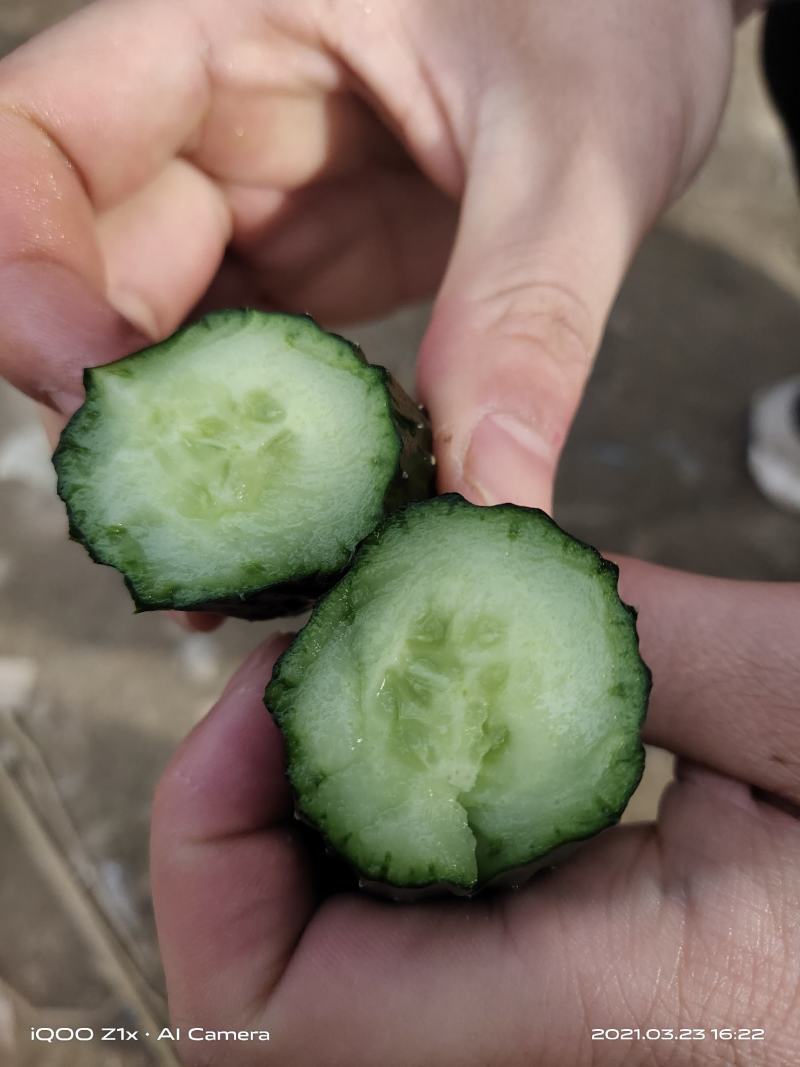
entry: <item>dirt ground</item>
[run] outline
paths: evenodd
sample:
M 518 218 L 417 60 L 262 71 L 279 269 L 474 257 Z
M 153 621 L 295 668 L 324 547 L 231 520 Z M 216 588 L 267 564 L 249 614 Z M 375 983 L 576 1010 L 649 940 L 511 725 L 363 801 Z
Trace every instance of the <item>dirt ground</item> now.
M 118 575 L 90 563 L 82 550 L 67 541 L 63 510 L 54 493 L 48 450 L 31 405 L 8 387 L 0 387 L 0 849 L 0 1063 L 15 1067 L 76 1064 L 75 1046 L 34 1046 L 27 1031 L 33 1025 L 127 1026 L 157 1032 L 166 1015 L 148 890 L 147 835 L 151 789 L 176 742 L 208 708 L 239 660 L 267 631 L 263 624 L 228 623 L 218 635 L 187 636 L 162 616 L 134 616 Z M 645 244 L 612 316 L 605 344 L 564 458 L 558 484 L 556 516 L 568 530 L 607 549 L 717 575 L 772 579 L 800 578 L 800 520 L 775 511 L 754 490 L 743 467 L 745 412 L 752 390 L 797 370 L 800 333 L 800 231 L 788 155 L 764 97 L 756 65 L 757 24 L 741 33 L 735 88 L 717 149 L 696 185 Z M 374 360 L 391 365 L 410 386 L 413 356 L 426 319 L 425 307 L 350 331 Z M 80 6 L 79 0 L 4 0 L 0 12 L 0 51 L 8 51 L 51 20 Z M 175 1063 L 168 1044 L 81 1046 L 80 1067 Z M 650 752 L 648 772 L 630 810 L 633 818 L 651 818 L 671 764 L 665 753 Z

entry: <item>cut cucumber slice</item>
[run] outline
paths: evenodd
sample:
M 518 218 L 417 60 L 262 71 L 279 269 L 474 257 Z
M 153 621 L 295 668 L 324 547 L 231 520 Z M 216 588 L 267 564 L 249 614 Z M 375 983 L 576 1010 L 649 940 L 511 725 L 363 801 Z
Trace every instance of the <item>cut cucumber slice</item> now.
M 279 662 L 264 698 L 284 734 L 288 769 L 300 814 L 323 832 L 330 844 L 368 880 L 398 887 L 441 886 L 468 893 L 507 872 L 548 862 L 554 851 L 616 822 L 641 776 L 644 756 L 640 736 L 651 675 L 639 656 L 634 612 L 617 596 L 617 568 L 592 548 L 570 537 L 542 512 L 509 505 L 481 509 L 453 494 L 400 510 L 362 545 L 349 572 L 317 605 L 311 619 Z
M 217 610 L 245 617 L 267 617 L 305 610 L 319 592 L 329 587 L 350 559 L 357 544 L 397 505 L 432 494 L 434 482 L 428 421 L 383 368 L 367 364 L 357 346 L 323 330 L 309 317 L 244 311 L 216 312 L 158 345 L 123 360 L 85 372 L 86 401 L 66 427 L 54 457 L 59 493 L 68 508 L 71 535 L 85 545 L 93 559 L 121 570 L 139 610 L 169 608 Z

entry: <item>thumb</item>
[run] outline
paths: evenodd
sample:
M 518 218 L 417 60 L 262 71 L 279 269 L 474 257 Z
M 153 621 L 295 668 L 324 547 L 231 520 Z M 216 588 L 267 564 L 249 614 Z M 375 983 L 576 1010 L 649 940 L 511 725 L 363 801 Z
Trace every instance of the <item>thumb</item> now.
M 312 909 L 310 880 L 300 842 L 289 823 L 291 800 L 283 769 L 283 751 L 278 730 L 263 707 L 263 692 L 276 659 L 289 643 L 285 638 L 275 638 L 256 649 L 233 677 L 216 706 L 183 743 L 162 776 L 154 798 L 151 833 L 151 874 L 154 908 L 173 1021 L 211 1028 L 228 1028 L 244 1018 L 252 1019 L 279 979 Z
M 639 230 L 624 185 L 600 153 L 582 150 L 544 166 L 534 158 L 529 165 L 498 165 L 498 153 L 487 153 L 473 168 L 466 191 L 455 248 L 420 353 L 417 388 L 433 419 L 440 490 L 459 492 L 478 503 L 514 502 L 551 510 L 553 485 L 560 452 L 587 380 L 611 306 L 637 240 Z

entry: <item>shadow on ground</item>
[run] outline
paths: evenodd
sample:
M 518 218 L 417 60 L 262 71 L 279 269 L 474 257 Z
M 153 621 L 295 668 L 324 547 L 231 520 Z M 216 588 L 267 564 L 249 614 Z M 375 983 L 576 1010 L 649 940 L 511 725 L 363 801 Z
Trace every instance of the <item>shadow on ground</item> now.
M 800 579 L 800 519 L 777 511 L 758 494 L 744 468 L 747 408 L 754 389 L 797 372 L 800 361 L 800 303 L 766 277 L 716 249 L 662 229 L 645 244 L 611 318 L 602 353 L 566 450 L 557 485 L 556 516 L 571 531 L 598 545 L 661 563 L 722 576 L 769 579 Z

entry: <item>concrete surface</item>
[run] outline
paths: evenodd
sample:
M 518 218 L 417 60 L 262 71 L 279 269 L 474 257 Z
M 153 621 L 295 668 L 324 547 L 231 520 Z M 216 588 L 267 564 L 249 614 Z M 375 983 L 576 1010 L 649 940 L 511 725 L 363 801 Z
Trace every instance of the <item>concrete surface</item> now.
M 64 513 L 54 494 L 47 448 L 30 404 L 6 387 L 0 391 L 0 884 L 0 1062 L 10 1067 L 173 1063 L 167 1045 L 58 1047 L 31 1045 L 27 1029 L 34 1025 L 133 1025 L 152 1030 L 166 1017 L 147 879 L 147 826 L 152 788 L 173 747 L 212 702 L 235 665 L 266 633 L 266 626 L 231 622 L 216 636 L 187 636 L 162 616 L 134 616 L 118 575 L 92 565 L 81 549 L 66 540 Z M 769 507 L 750 485 L 742 464 L 745 408 L 753 388 L 796 370 L 800 317 L 796 203 L 786 152 L 762 94 L 754 61 L 755 27 L 741 35 L 736 86 L 717 150 L 696 186 L 642 250 L 612 318 L 606 343 L 567 450 L 558 485 L 556 516 L 569 530 L 602 547 L 700 571 L 772 579 L 800 578 L 800 522 Z M 410 383 L 412 358 L 425 320 L 424 308 L 351 332 L 376 361 L 389 363 Z M 5 0 L 0 11 L 0 49 L 9 49 L 79 0 Z M 632 817 L 651 817 L 671 763 L 664 753 L 651 753 L 648 775 L 631 808 Z

